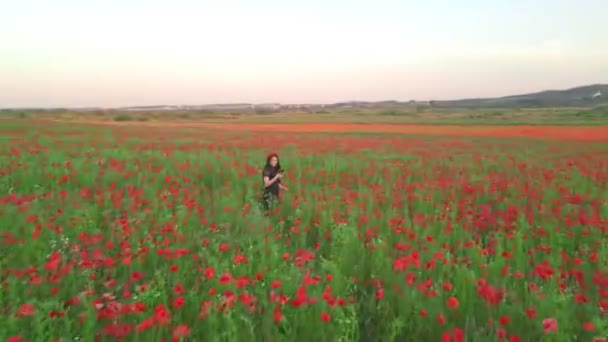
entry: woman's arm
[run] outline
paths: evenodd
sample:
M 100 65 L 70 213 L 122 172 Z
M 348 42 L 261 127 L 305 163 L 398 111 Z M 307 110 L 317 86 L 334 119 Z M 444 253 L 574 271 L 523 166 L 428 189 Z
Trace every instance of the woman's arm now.
M 279 183 L 279 185 L 280 189 L 285 191 L 289 191 L 289 188 L 287 187 L 281 183 Z
M 276 176 L 271 179 L 269 178 L 271 177 L 265 176 L 263 178 L 264 182 L 264 186 L 267 187 L 271 186 L 273 184 L 278 180 L 281 178 L 281 174 L 277 174 Z

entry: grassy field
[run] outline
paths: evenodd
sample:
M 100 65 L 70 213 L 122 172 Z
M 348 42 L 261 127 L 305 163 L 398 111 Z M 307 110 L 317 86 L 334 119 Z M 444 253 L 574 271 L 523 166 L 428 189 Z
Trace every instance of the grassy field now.
M 81 111 L 73 110 L 56 110 L 46 111 L 26 110 L 0 111 L 0 118 L 44 118 L 68 122 L 80 121 L 89 122 L 114 122 L 121 123 L 132 122 L 136 123 L 149 122 L 215 123 L 252 124 L 308 124 L 322 122 L 328 124 L 410 124 L 441 125 L 562 125 L 570 126 L 608 125 L 608 106 L 593 108 L 479 108 L 475 109 L 459 108 L 434 108 L 430 107 L 385 109 L 331 109 L 300 111 L 281 111 L 264 113 L 246 112 L 173 111 L 136 111 L 132 112 L 113 110 Z
M 490 127 L 377 131 L 372 128 L 330 133 L 296 130 L 226 126 L 158 125 L 92 125 L 33 120 L 26 118 L 0 121 L 0 313 L 0 340 L 17 341 L 114 341 L 436 341 L 588 341 L 608 334 L 608 134 L 582 127 L 549 128 Z M 276 150 L 287 173 L 284 182 L 290 189 L 271 216 L 264 216 L 258 206 L 264 157 Z

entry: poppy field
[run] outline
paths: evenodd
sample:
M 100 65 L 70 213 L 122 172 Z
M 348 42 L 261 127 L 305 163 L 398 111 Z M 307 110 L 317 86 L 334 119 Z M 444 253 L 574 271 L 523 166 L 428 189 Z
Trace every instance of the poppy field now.
M 358 132 L 324 133 L 276 130 L 218 129 L 184 127 L 82 126 L 24 121 L 0 125 L 0 341 L 512 341 L 594 341 L 608 336 L 608 137 L 596 131 L 594 138 L 575 127 L 545 138 L 502 127 L 498 137 L 449 134 Z M 277 152 L 286 174 L 282 181 L 288 188 L 275 211 L 266 216 L 259 207 L 262 168 L 268 152 Z

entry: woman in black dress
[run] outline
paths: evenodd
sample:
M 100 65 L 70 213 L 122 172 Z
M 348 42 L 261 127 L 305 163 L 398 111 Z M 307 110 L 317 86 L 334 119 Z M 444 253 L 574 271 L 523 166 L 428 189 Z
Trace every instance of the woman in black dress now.
M 280 167 L 279 156 L 275 153 L 270 153 L 266 159 L 266 164 L 263 170 L 262 175 L 264 189 L 263 194 L 263 206 L 265 211 L 269 211 L 273 205 L 279 198 L 281 190 L 289 190 L 285 186 L 281 184 L 281 179 L 284 174 L 284 170 Z

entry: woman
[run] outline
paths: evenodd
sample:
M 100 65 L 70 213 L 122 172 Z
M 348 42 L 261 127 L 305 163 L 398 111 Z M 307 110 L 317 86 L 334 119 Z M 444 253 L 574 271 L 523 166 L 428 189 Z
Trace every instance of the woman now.
M 288 191 L 288 188 L 281 184 L 281 179 L 284 174 L 284 170 L 280 168 L 279 156 L 275 153 L 270 153 L 266 159 L 266 164 L 262 172 L 264 189 L 263 196 L 263 206 L 265 211 L 269 211 L 274 202 L 279 199 L 280 194 L 280 190 Z

